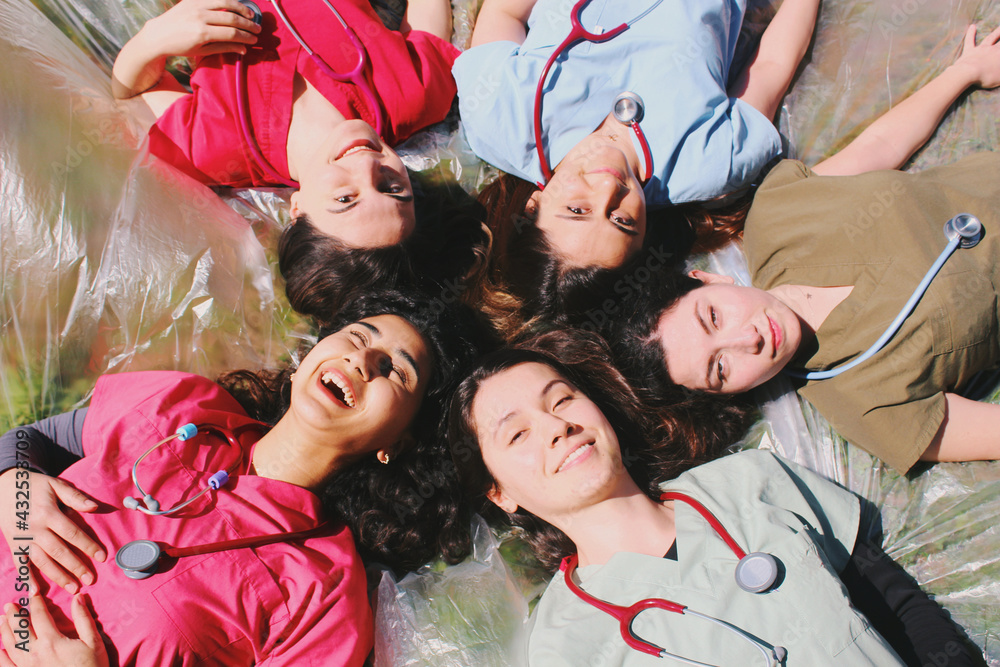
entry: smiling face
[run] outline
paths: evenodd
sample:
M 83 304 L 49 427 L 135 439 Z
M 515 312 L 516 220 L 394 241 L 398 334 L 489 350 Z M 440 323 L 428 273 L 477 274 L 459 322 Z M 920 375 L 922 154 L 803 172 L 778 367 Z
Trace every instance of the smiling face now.
M 593 267 L 615 269 L 641 249 L 646 230 L 646 206 L 642 186 L 622 151 L 602 137 L 591 135 L 576 145 L 556 167 L 552 178 L 544 189 L 531 196 L 526 214 L 535 219 L 536 226 L 544 232 L 546 240 L 556 253 L 572 268 Z
M 627 474 L 623 466 L 617 437 L 612 427 L 598 407 L 552 368 L 540 363 L 529 362 L 516 365 L 483 381 L 473 401 L 471 415 L 483 459 L 497 485 L 487 496 L 505 511 L 514 512 L 519 506 L 548 522 L 605 498 Z
M 731 279 L 699 272 L 695 277 L 709 281 L 705 286 L 691 290 L 660 316 L 656 334 L 667 361 L 667 371 L 672 381 L 684 387 L 716 393 L 740 393 L 762 384 L 773 377 L 792 360 L 802 340 L 801 324 L 797 315 L 784 303 L 766 291 L 751 287 L 734 286 Z
M 360 456 L 380 449 L 393 450 L 403 437 L 417 412 L 433 370 L 432 353 L 420 332 L 405 319 L 394 315 L 381 315 L 364 319 L 322 339 L 306 356 L 296 370 L 292 388 L 290 412 L 294 412 L 297 423 L 319 441 L 325 438 L 337 443 L 351 455 Z
M 291 214 L 293 218 L 305 212 L 317 228 L 349 246 L 359 248 L 375 248 L 399 244 L 410 236 L 415 225 L 415 217 L 412 188 L 407 170 L 396 153 L 382 141 L 371 126 L 360 120 L 349 120 L 336 125 L 299 173 L 300 190 L 291 196 Z

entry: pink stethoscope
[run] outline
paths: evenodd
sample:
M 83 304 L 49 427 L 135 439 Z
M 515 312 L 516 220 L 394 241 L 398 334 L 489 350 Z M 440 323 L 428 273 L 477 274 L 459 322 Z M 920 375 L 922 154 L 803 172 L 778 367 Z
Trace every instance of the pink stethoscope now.
M 779 665 L 785 660 L 788 651 L 780 646 L 769 646 L 748 633 L 724 621 L 692 610 L 684 605 L 660 598 L 643 599 L 627 607 L 611 604 L 588 594 L 574 582 L 572 576 L 578 566 L 578 556 L 574 554 L 563 559 L 560 568 L 564 573 L 565 582 L 569 589 L 583 601 L 612 616 L 619 621 L 621 635 L 628 646 L 638 651 L 660 658 L 669 657 L 687 664 L 707 667 L 711 665 L 674 654 L 639 637 L 632 629 L 632 623 L 641 612 L 656 608 L 684 615 L 689 615 L 710 621 L 736 634 L 759 650 L 768 666 Z M 740 588 L 750 593 L 762 593 L 772 589 L 778 576 L 777 561 L 772 555 L 760 552 L 747 553 L 743 551 L 714 515 L 698 501 L 685 494 L 676 492 L 665 492 L 660 496 L 661 501 L 672 500 L 682 501 L 692 507 L 705 519 L 739 559 L 735 574 L 736 581 Z
M 590 0 L 578 0 L 571 11 L 572 30 L 548 58 L 537 85 L 534 100 L 534 135 L 537 153 L 544 181 L 537 184 L 541 188 L 552 178 L 553 172 L 548 163 L 542 141 L 542 105 L 543 89 L 551 66 L 559 56 L 577 42 L 584 40 L 594 43 L 606 42 L 627 30 L 631 24 L 643 17 L 659 4 L 663 0 L 658 0 L 638 16 L 607 31 L 597 35 L 582 27 L 580 17 L 585 6 Z M 645 176 L 642 182 L 643 186 L 649 181 L 653 169 L 651 150 L 639 124 L 644 114 L 644 105 L 640 96 L 631 92 L 624 92 L 617 97 L 613 105 L 613 114 L 618 122 L 631 127 L 640 143 L 643 152 Z
M 278 0 L 269 0 L 280 19 L 292 35 L 322 72 L 334 80 L 343 83 L 350 83 L 360 89 L 370 110 L 375 118 L 375 132 L 382 137 L 383 116 L 378 99 L 364 76 L 364 70 L 368 63 L 368 56 L 365 48 L 353 29 L 347 24 L 337 9 L 327 0 L 323 1 L 339 21 L 358 54 L 357 63 L 350 71 L 343 73 L 336 72 L 319 56 L 309 47 L 292 25 L 280 6 Z M 240 55 L 235 82 L 240 130 L 245 144 L 258 164 L 269 179 L 297 188 L 299 184 L 280 175 L 266 159 L 255 139 L 250 123 L 246 89 L 247 69 L 245 57 Z M 254 12 L 253 21 L 260 26 L 262 19 L 261 9 L 251 0 L 238 0 Z

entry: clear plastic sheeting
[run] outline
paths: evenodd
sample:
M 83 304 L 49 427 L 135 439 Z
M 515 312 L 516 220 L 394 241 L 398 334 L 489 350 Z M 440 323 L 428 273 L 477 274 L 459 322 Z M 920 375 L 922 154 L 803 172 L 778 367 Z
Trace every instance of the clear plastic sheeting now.
M 520 543 L 510 543 L 504 549 L 484 521 L 477 517 L 473 524 L 474 547 L 472 555 L 461 564 L 442 569 L 430 567 L 409 575 L 396 582 L 390 573 L 384 572 L 377 591 L 375 667 L 399 667 L 431 664 L 441 667 L 515 667 L 524 663 L 521 658 L 527 635 L 527 598 L 541 593 L 541 579 L 518 568 L 516 554 L 524 551 Z
M 272 249 L 287 215 L 287 189 L 239 190 L 214 193 L 144 153 L 144 130 L 110 96 L 110 66 L 123 43 L 162 8 L 155 0 L 19 0 L 1 0 L 0 9 L 0 235 L 0 429 L 84 404 L 97 377 L 104 373 L 156 368 L 182 369 L 212 377 L 223 369 L 273 364 L 288 357 L 309 328 L 286 307 Z M 910 478 L 899 476 L 837 437 L 820 417 L 779 379 L 760 393 L 764 416 L 744 445 L 771 447 L 871 499 L 880 508 L 887 549 L 941 602 L 981 648 L 990 665 L 1000 665 L 1000 463 L 935 465 Z M 843 146 L 877 116 L 945 68 L 958 55 L 966 25 L 979 22 L 983 36 L 1000 23 L 1000 2 L 957 0 L 823 0 L 815 42 L 779 117 L 790 155 L 812 164 Z M 528 601 L 539 593 L 539 578 L 514 540 L 498 545 L 480 526 L 475 558 L 459 566 L 430 568 L 397 583 L 386 577 L 379 588 L 377 659 L 379 665 L 518 665 Z M 470 192 L 480 188 L 496 172 L 471 155 L 455 117 L 411 138 L 399 151 L 421 182 L 456 179 Z M 965 95 L 909 169 L 948 163 L 977 150 L 998 148 L 999 90 Z M 468 46 L 477 0 L 455 0 L 455 44 Z M 752 0 L 745 33 L 758 36 L 779 3 Z M 700 261 L 737 276 L 746 268 L 736 248 Z

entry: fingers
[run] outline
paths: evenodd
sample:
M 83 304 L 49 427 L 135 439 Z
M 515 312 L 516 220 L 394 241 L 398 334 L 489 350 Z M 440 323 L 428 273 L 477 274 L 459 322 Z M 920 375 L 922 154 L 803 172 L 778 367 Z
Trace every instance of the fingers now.
M 82 562 L 73 554 L 72 558 L 76 563 L 70 562 L 72 575 L 65 569 L 43 549 L 39 548 L 41 544 L 36 537 L 36 542 L 30 556 L 31 562 L 42 575 L 63 588 L 71 594 L 76 593 L 79 589 L 78 581 L 88 585 L 93 583 L 93 577 Z M 72 553 L 62 546 L 63 559 L 69 560 L 65 554 Z M 31 581 L 31 590 L 37 590 L 35 583 Z
M 998 40 L 1000 40 L 1000 25 L 982 40 L 981 44 L 993 45 L 997 43 Z
M 7 615 L 6 614 L 0 618 L 0 640 L 2 640 L 4 652 L 0 652 L 0 667 L 16 667 L 16 665 L 8 655 L 17 655 L 10 652 L 18 650 L 15 647 L 17 642 L 14 636 L 12 628 L 9 624 Z
M 37 637 L 48 638 L 55 636 L 63 636 L 56 627 L 44 598 L 38 595 L 35 595 L 29 598 L 29 603 L 28 607 L 30 622 L 29 632 L 33 632 Z
M 54 512 L 47 518 L 49 530 L 64 541 L 78 549 L 98 562 L 103 562 L 107 556 L 100 544 L 93 539 L 71 519 L 60 512 Z M 79 561 L 75 554 L 67 548 L 62 547 L 70 561 Z M 49 555 L 62 563 L 62 559 L 51 549 L 47 549 Z
M 27 641 L 29 645 L 37 639 L 29 617 L 28 613 L 11 603 L 6 603 L 4 607 L 5 616 L 3 625 L 10 636 L 9 638 L 10 642 L 9 646 L 15 647 L 19 640 L 22 642 Z M 4 641 L 6 647 L 8 639 L 5 634 Z M 14 633 L 16 627 L 18 634 L 16 640 Z
M 84 593 L 74 597 L 71 611 L 75 629 L 79 639 L 92 649 L 100 656 L 104 654 L 106 650 L 103 640 L 97 628 L 96 622 L 89 608 L 89 598 Z
M 58 478 L 50 478 L 49 483 L 53 491 L 57 497 L 64 505 L 81 512 L 92 512 L 96 510 L 98 506 L 96 502 L 88 496 L 70 484 Z
M 968 26 L 965 34 L 962 53 L 965 54 L 970 52 L 976 45 L 977 26 L 974 23 Z
M 245 18 L 248 22 L 252 23 L 257 29 L 258 33 L 261 27 L 253 23 L 254 12 L 247 6 L 235 0 L 223 0 L 218 8 L 226 10 L 230 12 L 238 14 Z

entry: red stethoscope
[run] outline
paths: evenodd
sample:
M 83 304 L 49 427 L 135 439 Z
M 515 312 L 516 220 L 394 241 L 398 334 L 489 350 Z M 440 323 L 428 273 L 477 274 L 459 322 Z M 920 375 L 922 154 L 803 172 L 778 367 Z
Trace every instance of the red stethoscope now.
M 321 71 L 335 81 L 352 84 L 361 91 L 370 110 L 375 118 L 375 132 L 382 137 L 383 115 L 379 101 L 364 75 L 364 70 L 368 63 L 367 51 L 353 29 L 348 25 L 339 12 L 328 0 L 323 0 L 345 30 L 349 40 L 357 52 L 357 62 L 349 72 L 339 73 L 334 70 L 306 44 L 284 13 L 277 0 L 269 0 L 281 21 Z M 245 57 L 240 55 L 235 81 L 238 113 L 240 130 L 245 144 L 267 177 L 273 181 L 297 188 L 299 184 L 279 174 L 264 156 L 254 136 L 250 121 L 246 91 L 247 68 Z M 253 21 L 259 25 L 262 20 L 261 9 L 251 0 L 238 0 L 254 12 Z
M 643 599 L 627 607 L 611 604 L 588 594 L 574 582 L 572 576 L 578 566 L 578 556 L 575 554 L 564 559 L 560 567 L 564 574 L 565 582 L 569 589 L 583 601 L 612 616 L 619 621 L 621 635 L 628 646 L 638 651 L 660 658 L 669 657 L 687 664 L 707 667 L 711 665 L 674 654 L 639 637 L 632 629 L 632 623 L 641 612 L 651 609 L 660 609 L 684 615 L 689 615 L 710 621 L 736 634 L 759 650 L 768 666 L 779 665 L 785 660 L 788 651 L 780 646 L 769 646 L 748 633 L 724 621 L 692 610 L 684 605 L 660 598 Z M 772 555 L 760 552 L 747 554 L 739 546 L 713 514 L 699 502 L 684 493 L 666 492 L 660 496 L 661 501 L 672 500 L 682 501 L 692 507 L 705 519 L 739 559 L 735 574 L 737 584 L 745 591 L 755 593 L 766 592 L 773 587 L 778 575 L 777 561 Z
M 578 0 L 571 11 L 572 30 L 548 58 L 537 85 L 534 100 L 534 135 L 538 157 L 544 181 L 538 184 L 541 189 L 552 178 L 553 174 L 546 157 L 542 139 L 542 104 L 543 90 L 550 68 L 559 56 L 577 42 L 584 40 L 594 43 L 606 42 L 627 30 L 630 25 L 644 16 L 659 4 L 663 0 L 658 0 L 638 16 L 607 31 L 597 35 L 582 27 L 580 17 L 585 6 L 590 0 Z M 644 105 L 640 96 L 631 92 L 624 92 L 615 99 L 613 106 L 613 114 L 618 122 L 631 127 L 640 143 L 643 153 L 645 174 L 642 182 L 643 186 L 650 180 L 653 166 L 651 151 L 639 124 L 644 114 Z
M 227 483 L 243 460 L 243 447 L 231 429 L 207 424 L 197 426 L 189 423 L 178 428 L 176 432 L 153 445 L 136 460 L 132 467 L 133 484 L 142 496 L 142 506 L 138 498 L 128 497 L 123 500 L 124 508 L 140 511 L 148 515 L 159 516 L 171 514 L 185 507 L 210 491 L 216 491 Z M 224 438 L 239 453 L 234 464 L 211 475 L 205 487 L 191 498 L 166 510 L 161 510 L 159 502 L 141 486 L 138 477 L 138 464 L 159 447 L 175 439 L 186 441 L 200 432 Z M 303 531 L 287 532 L 222 541 L 185 547 L 162 546 L 155 541 L 144 539 L 130 541 L 117 550 L 115 562 L 128 578 L 139 580 L 147 578 L 156 573 L 159 561 L 163 556 L 178 558 L 248 547 L 257 547 L 281 541 L 291 541 L 317 534 L 327 524 L 324 522 L 317 526 Z M 250 423 L 249 428 L 264 428 L 262 423 Z M 251 469 L 248 462 L 247 473 Z

